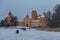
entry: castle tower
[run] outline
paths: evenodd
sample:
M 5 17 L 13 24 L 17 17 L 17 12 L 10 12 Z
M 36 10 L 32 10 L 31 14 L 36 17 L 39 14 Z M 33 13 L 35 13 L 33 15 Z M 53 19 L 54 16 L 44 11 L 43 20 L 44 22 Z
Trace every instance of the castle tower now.
M 37 14 L 36 10 L 33 10 L 32 13 L 32 20 L 37 20 Z
M 10 10 L 6 18 L 8 24 L 9 23 L 10 25 L 10 20 L 11 20 L 13 16 L 11 12 Z
M 47 16 L 45 12 L 43 12 L 41 16 L 42 18 L 46 18 Z
M 47 24 L 47 18 L 48 20 L 47 15 L 44 11 L 44 13 L 42 13 L 41 18 L 41 22 L 40 22 L 42 26 L 46 26 Z
M 12 14 L 10 10 L 7 17 L 9 18 L 14 16 Z
M 24 20 L 24 26 L 26 26 L 30 27 L 31 23 L 29 22 L 31 21 L 29 15 L 27 15 Z

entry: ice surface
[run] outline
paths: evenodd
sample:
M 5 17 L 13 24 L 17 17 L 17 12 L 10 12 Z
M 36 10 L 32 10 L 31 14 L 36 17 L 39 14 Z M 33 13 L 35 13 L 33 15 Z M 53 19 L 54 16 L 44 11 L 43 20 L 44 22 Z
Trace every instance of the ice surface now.
M 17 30 L 19 30 L 19 34 L 16 34 L 16 30 L 18 29 L 0 29 L 0 40 L 60 40 L 60 32 L 50 32 L 44 31 L 40 31 L 33 29 L 27 29 L 27 31 L 24 31 L 20 29 Z

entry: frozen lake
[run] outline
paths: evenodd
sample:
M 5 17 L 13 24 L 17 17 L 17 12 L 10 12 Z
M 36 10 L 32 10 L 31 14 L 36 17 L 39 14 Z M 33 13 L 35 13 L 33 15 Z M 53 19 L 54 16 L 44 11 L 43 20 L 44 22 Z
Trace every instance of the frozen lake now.
M 16 34 L 16 30 L 18 29 L 0 29 L 0 40 L 60 40 L 60 32 L 50 32 L 44 31 L 40 31 L 33 29 L 27 29 L 27 31 L 22 31 L 24 30 L 19 29 L 19 34 Z

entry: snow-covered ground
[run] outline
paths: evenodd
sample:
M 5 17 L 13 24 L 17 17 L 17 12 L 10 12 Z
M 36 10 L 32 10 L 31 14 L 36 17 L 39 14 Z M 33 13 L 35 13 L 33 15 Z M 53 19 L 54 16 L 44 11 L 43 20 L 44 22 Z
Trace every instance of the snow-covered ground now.
M 0 40 L 60 40 L 60 32 L 50 32 L 44 31 L 40 31 L 33 29 L 27 29 L 27 31 L 24 31 L 20 29 L 17 30 L 19 30 L 19 34 L 16 34 L 16 30 L 18 29 L 2 29 L 4 28 L 0 29 Z

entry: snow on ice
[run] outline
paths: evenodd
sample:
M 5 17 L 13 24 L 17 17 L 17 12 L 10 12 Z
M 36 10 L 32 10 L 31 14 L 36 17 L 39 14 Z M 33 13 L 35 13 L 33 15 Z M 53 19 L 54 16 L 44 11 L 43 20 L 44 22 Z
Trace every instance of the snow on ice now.
M 17 29 L 2 29 L 4 28 L 0 29 L 0 40 L 60 40 L 60 32 L 50 32 L 44 31 L 40 31 L 33 29 L 27 29 L 27 31 L 24 31 L 20 29 L 19 30 L 18 28 L 19 32 L 17 35 L 16 32 Z

